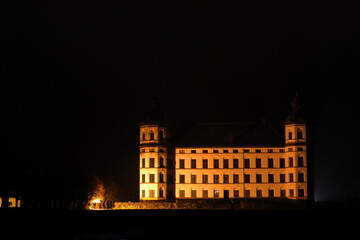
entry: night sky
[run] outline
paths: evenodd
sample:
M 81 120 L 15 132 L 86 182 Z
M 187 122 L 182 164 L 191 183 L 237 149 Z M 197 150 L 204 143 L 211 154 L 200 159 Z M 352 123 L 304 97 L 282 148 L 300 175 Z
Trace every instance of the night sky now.
M 70 173 L 77 175 L 88 174 L 97 176 L 106 181 L 115 181 L 119 187 L 120 200 L 136 200 L 138 196 L 138 124 L 147 110 L 147 103 L 156 97 L 175 131 L 184 125 L 198 122 L 239 121 L 260 121 L 265 118 L 281 131 L 283 122 L 290 111 L 290 102 L 297 90 L 303 99 L 305 120 L 308 124 L 310 158 L 314 165 L 315 200 L 348 200 L 360 194 L 359 158 L 356 154 L 359 128 L 358 88 L 357 84 L 360 51 L 359 10 L 354 1 L 341 1 L 336 3 L 317 1 L 261 1 L 165 1 L 161 2 L 113 1 L 30 1 L 21 4 L 11 1 L 1 8 L 1 52 L 0 56 L 2 140 L 1 172 L 33 171 L 66 178 Z

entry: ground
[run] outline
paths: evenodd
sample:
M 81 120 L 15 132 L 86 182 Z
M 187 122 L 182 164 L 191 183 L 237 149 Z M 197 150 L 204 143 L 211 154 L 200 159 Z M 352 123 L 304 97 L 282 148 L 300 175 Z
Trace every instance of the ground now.
M 122 210 L 100 211 L 57 211 L 14 210 L 9 211 L 1 211 L 0 215 L 7 221 L 2 221 L 2 235 L 11 236 L 11 239 L 71 239 L 75 240 L 106 239 L 217 239 L 244 239 L 251 236 L 255 239 L 349 239 L 360 239 L 360 232 L 358 224 L 359 209 L 326 209 L 280 210 L 259 211 L 255 210 Z

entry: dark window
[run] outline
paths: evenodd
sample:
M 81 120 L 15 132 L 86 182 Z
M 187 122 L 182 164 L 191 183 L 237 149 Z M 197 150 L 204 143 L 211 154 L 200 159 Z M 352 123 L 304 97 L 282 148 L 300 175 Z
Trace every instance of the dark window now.
M 229 190 L 224 190 L 224 198 L 227 199 L 229 198 Z
M 208 175 L 204 174 L 203 176 L 202 174 L 202 182 L 204 183 L 208 183 Z
M 294 189 L 290 189 L 289 195 L 291 196 L 289 197 L 294 197 Z
M 161 187 L 159 190 L 159 197 L 164 197 L 164 191 Z
M 302 139 L 303 137 L 303 133 L 301 129 L 297 129 L 297 137 L 298 139 Z
M 239 196 L 239 190 L 234 190 L 234 198 L 238 198 Z
M 160 166 L 158 167 L 164 168 L 165 167 L 164 164 L 164 159 L 165 158 L 161 157 L 159 159 L 159 164 Z
M 284 158 L 280 158 L 280 168 L 285 168 L 285 159 Z
M 192 198 L 196 198 L 197 196 L 196 197 L 197 193 L 196 195 L 196 190 L 191 190 L 191 196 Z
M 196 167 L 196 159 L 191 159 L 191 168 L 195 169 Z
M 285 198 L 286 196 L 286 190 L 285 189 L 281 189 L 280 193 L 280 197 Z
M 255 149 L 256 154 L 257 153 L 261 153 L 261 149 Z
M 206 159 L 204 159 L 202 160 L 203 164 L 203 168 L 206 169 L 208 168 L 208 160 Z
M 298 197 L 304 197 L 305 196 L 304 191 L 304 189 L 299 188 L 298 191 Z
M 219 168 L 219 159 L 214 159 L 214 168 Z
M 250 168 L 250 159 L 244 159 L 244 168 Z
M 239 168 L 239 160 L 237 159 L 233 159 L 233 168 Z
M 269 189 L 268 196 L 269 194 L 269 197 L 273 198 L 274 196 L 274 190 L 273 189 Z
M 245 174 L 244 177 L 244 183 L 250 183 L 250 174 Z
M 186 197 L 185 196 L 185 190 L 179 190 L 179 196 L 182 198 Z
M 154 140 L 154 133 L 152 132 L 150 132 L 150 140 Z
M 153 183 L 155 182 L 155 174 L 150 174 L 150 181 L 148 182 Z
M 150 166 L 148 167 L 152 168 L 155 167 L 155 158 L 151 158 L 149 159 L 150 161 Z
M 146 136 L 144 132 L 142 135 L 142 140 L 144 141 L 145 140 L 145 136 Z
M 191 183 L 197 183 L 197 176 L 195 175 L 191 175 Z
M 154 198 L 155 196 L 155 190 L 149 190 L 149 196 L 150 198 Z
M 219 183 L 219 175 L 214 175 L 214 183 Z
M 293 157 L 289 157 L 289 167 L 293 167 L 294 166 L 293 163 Z
M 204 190 L 202 191 L 203 193 L 203 198 L 208 198 L 208 190 Z
M 294 177 L 293 173 L 290 173 L 289 176 L 289 182 L 294 182 Z
M 208 150 L 202 150 L 202 153 L 208 153 Z
M 285 183 L 286 181 L 286 175 L 284 174 L 280 174 L 280 181 L 281 183 Z
M 181 183 L 185 183 L 185 175 L 180 175 L 180 180 L 179 178 L 180 182 Z
M 233 149 L 233 153 L 238 153 L 239 152 L 238 149 Z
M 298 182 L 304 182 L 304 173 L 298 172 Z
M 292 132 L 289 132 L 288 135 L 288 139 L 292 139 Z
M 262 175 L 260 174 L 256 174 L 256 183 L 262 183 Z
M 248 149 L 244 149 L 244 153 L 249 153 L 251 151 Z
M 223 153 L 228 153 L 229 152 L 226 148 L 225 150 L 224 148 Z
M 298 167 L 303 167 L 304 165 L 304 161 L 303 157 L 299 156 L 298 157 Z
M 164 183 L 165 182 L 164 178 L 164 174 L 162 173 L 160 173 L 159 177 L 159 181 L 160 183 Z
M 214 149 L 213 152 L 214 153 L 218 153 L 219 151 Z
M 274 183 L 274 174 L 269 174 L 268 177 L 268 182 L 270 183 Z
M 142 197 L 145 197 L 145 190 L 142 190 Z
M 196 150 L 191 150 L 191 153 L 196 153 Z
M 261 159 L 260 158 L 256 158 L 256 168 L 261 168 Z
M 180 159 L 180 164 L 179 168 L 183 169 L 184 167 L 185 169 L 185 160 L 184 159 Z
M 268 161 L 268 168 L 273 168 L 274 167 L 273 162 L 274 162 L 272 158 L 269 158 Z
M 224 174 L 223 179 L 223 183 L 229 183 L 229 175 L 228 174 Z
M 261 198 L 262 196 L 262 190 L 258 189 L 256 191 L 256 197 Z
M 145 174 L 142 174 L 142 183 L 145 183 L 146 179 L 145 181 Z
M 145 166 L 146 161 L 145 158 L 142 158 L 142 168 L 145 168 L 146 164 Z
M 250 190 L 245 190 L 244 193 L 244 197 L 246 198 L 250 198 Z
M 239 183 L 239 174 L 234 174 L 233 177 L 233 182 L 235 183 Z
M 228 159 L 223 159 L 223 168 L 229 168 L 229 163 Z

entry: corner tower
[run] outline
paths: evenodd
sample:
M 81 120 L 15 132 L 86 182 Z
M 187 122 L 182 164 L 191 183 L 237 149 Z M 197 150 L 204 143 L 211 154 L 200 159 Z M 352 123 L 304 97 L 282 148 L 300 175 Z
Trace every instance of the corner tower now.
M 294 199 L 308 199 L 308 193 L 307 152 L 307 143 L 306 124 L 304 120 L 300 117 L 299 111 L 301 108 L 301 103 L 300 105 L 298 94 L 296 94 L 291 103 L 291 111 L 287 118 L 285 122 L 285 140 L 286 154 L 287 164 L 286 169 L 288 177 L 287 184 L 288 197 Z
M 139 156 L 140 164 L 140 200 L 166 200 L 167 186 L 167 166 L 168 150 L 167 141 L 168 139 L 167 122 L 164 116 L 160 113 L 157 105 L 155 101 L 150 103 L 149 110 L 145 118 L 140 124 L 140 143 L 139 147 L 140 152 Z

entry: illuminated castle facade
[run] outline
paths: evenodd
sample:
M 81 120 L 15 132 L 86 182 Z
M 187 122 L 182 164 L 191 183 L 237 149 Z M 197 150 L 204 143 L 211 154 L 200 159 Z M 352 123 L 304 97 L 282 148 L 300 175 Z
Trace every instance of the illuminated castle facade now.
M 308 199 L 307 141 L 306 126 L 305 122 L 297 116 L 298 103 L 295 97 L 292 103 L 292 111 L 287 118 L 284 124 L 284 134 L 279 134 L 277 130 L 267 123 L 227 123 L 199 124 L 192 128 L 178 141 L 169 144 L 169 136 L 166 121 L 153 111 L 147 117 L 140 125 L 140 200 L 165 200 L 170 201 L 178 199 L 271 198 Z

